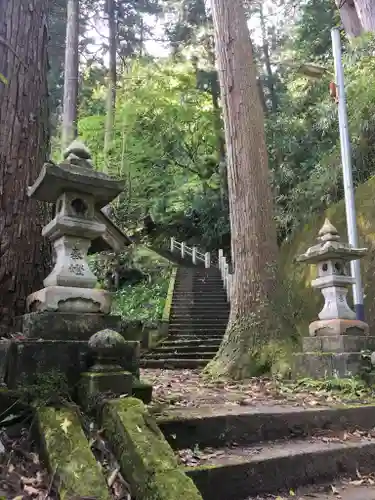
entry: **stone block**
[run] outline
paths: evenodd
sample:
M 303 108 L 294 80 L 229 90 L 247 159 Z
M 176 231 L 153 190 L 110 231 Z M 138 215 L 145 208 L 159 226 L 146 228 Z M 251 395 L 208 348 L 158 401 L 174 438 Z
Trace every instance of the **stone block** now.
M 75 498 L 94 498 L 104 500 L 110 500 L 111 496 L 107 487 L 105 479 L 91 450 L 87 439 L 82 429 L 77 412 L 71 408 L 53 408 L 44 406 L 36 409 L 36 413 L 38 426 L 44 458 L 53 476 L 61 500 L 67 500 Z
M 359 374 L 362 361 L 360 352 L 354 352 L 330 353 L 323 352 L 319 353 L 298 353 L 293 356 L 293 364 L 292 373 L 295 378 L 304 377 L 309 377 L 317 379 L 332 378 L 332 377 L 345 378 L 354 376 Z
M 136 398 L 141 400 L 144 404 L 148 404 L 151 402 L 152 398 L 152 392 L 153 388 L 151 384 L 146 383 L 134 378 L 133 380 L 132 391 L 132 395 Z
M 119 396 L 123 395 L 132 396 L 132 383 L 133 377 L 131 373 L 126 371 L 120 371 L 118 372 L 101 373 L 91 372 L 85 372 L 81 374 L 81 378 L 79 386 L 79 392 L 80 402 L 87 407 L 93 399 L 100 394 L 104 395 Z
M 43 311 L 60 312 L 91 313 L 109 314 L 111 310 L 112 300 L 112 294 L 108 291 L 97 289 L 70 287 L 71 286 L 49 286 L 31 294 L 27 297 L 26 306 L 28 312 L 45 312 Z
M 369 326 L 365 323 L 361 321 L 357 320 L 345 319 L 331 319 L 327 320 L 321 320 L 312 322 L 309 326 L 309 336 L 320 336 L 357 335 L 361 336 L 368 335 L 369 331 Z
M 201 495 L 192 481 L 180 469 L 172 448 L 168 444 L 158 426 L 141 401 L 133 398 L 125 398 L 120 400 L 111 401 L 105 404 L 102 415 L 103 419 L 102 424 L 106 430 L 106 434 L 119 462 L 123 474 L 129 482 L 135 497 L 153 500 L 173 500 L 183 496 L 187 500 L 202 500 Z
M 88 341 L 91 336 L 99 331 L 106 329 L 111 329 L 120 332 L 121 326 L 121 316 L 92 313 L 33 312 L 19 316 L 16 320 L 16 330 L 21 332 L 27 338 L 33 338 L 51 340 L 83 340 Z
M 307 337 L 303 338 L 303 352 L 308 353 L 315 352 L 359 352 L 363 350 L 368 350 L 375 351 L 375 337 L 373 336 L 337 335 L 339 336 L 327 336 Z
M 9 349 L 6 373 L 6 382 L 10 389 L 34 385 L 38 383 L 42 374 L 55 373 L 60 373 L 66 380 L 71 389 L 75 388 L 79 382 L 81 373 L 86 372 L 92 363 L 89 352 L 88 343 L 83 341 L 24 340 L 26 341 L 12 341 Z M 139 343 L 128 341 L 122 347 L 119 356 L 119 363 L 124 370 L 132 373 L 135 377 L 139 377 Z

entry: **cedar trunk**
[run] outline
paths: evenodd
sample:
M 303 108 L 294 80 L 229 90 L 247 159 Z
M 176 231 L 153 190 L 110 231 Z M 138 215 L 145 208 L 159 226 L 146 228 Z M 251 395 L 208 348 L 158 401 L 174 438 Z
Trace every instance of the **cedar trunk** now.
M 275 268 L 278 249 L 275 226 L 273 218 L 273 206 L 264 129 L 264 118 L 258 90 L 256 68 L 253 58 L 252 48 L 244 10 L 241 0 L 212 0 L 215 34 L 215 41 L 224 115 L 228 162 L 228 182 L 232 247 L 232 257 L 235 269 L 232 293 L 230 320 L 224 340 L 216 357 L 207 368 L 208 373 L 215 375 L 226 375 L 236 378 L 244 377 L 255 371 L 255 363 L 263 346 L 267 345 L 273 336 L 273 329 L 265 327 L 268 318 L 272 313 L 270 304 L 277 285 Z
M 359 19 L 363 29 L 368 32 L 375 32 L 375 0 L 354 0 L 354 2 Z
M 105 162 L 106 170 L 108 173 L 109 161 L 109 157 L 108 157 L 112 143 L 113 137 L 114 120 L 116 101 L 117 66 L 116 61 L 117 51 L 116 34 L 115 4 L 114 0 L 107 0 L 107 10 L 109 34 L 109 59 L 108 82 L 106 118 L 105 131 L 104 146 Z
M 8 80 L 7 86 L 0 82 L 0 241 L 0 335 L 9 330 L 15 316 L 25 313 L 25 300 L 28 294 L 42 287 L 42 281 L 48 273 L 49 262 L 49 246 L 41 234 L 42 228 L 46 221 L 44 207 L 37 202 L 28 198 L 26 190 L 35 180 L 46 158 L 49 143 L 48 126 L 47 55 L 47 43 L 48 39 L 46 26 L 47 0 L 0 0 L 0 70 Z
M 67 5 L 67 24 L 66 35 L 65 58 L 64 91 L 62 127 L 62 150 L 64 151 L 77 136 L 77 111 L 78 89 L 79 63 L 79 54 L 78 50 L 79 38 L 79 0 L 68 0 Z

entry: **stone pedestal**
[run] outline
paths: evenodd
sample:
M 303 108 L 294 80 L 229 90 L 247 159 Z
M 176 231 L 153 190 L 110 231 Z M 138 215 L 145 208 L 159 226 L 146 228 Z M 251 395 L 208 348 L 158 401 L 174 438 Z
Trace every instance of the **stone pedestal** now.
M 312 282 L 312 287 L 320 290 L 324 298 L 324 305 L 318 316 L 319 320 L 312 322 L 309 326 L 309 337 L 303 338 L 303 352 L 294 356 L 294 376 L 306 376 L 314 378 L 347 377 L 358 374 L 361 366 L 361 350 L 375 350 L 375 337 L 369 335 L 369 328 L 367 324 L 356 319 L 356 314 L 350 308 L 347 302 L 348 286 L 354 283 L 354 279 L 349 275 L 349 262 L 366 254 L 367 249 L 357 249 L 341 242 L 337 231 L 327 219 L 319 233 L 319 244 L 310 248 L 302 255 L 297 258 L 301 262 L 308 262 L 317 266 L 318 276 Z
M 63 340 L 81 340 L 87 342 L 92 335 L 101 330 L 108 328 L 119 332 L 122 331 L 122 320 L 120 316 L 103 314 L 89 313 L 78 313 L 68 312 L 64 313 L 60 312 L 35 312 L 22 315 L 16 319 L 16 331 L 22 333 L 22 335 L 28 339 Z

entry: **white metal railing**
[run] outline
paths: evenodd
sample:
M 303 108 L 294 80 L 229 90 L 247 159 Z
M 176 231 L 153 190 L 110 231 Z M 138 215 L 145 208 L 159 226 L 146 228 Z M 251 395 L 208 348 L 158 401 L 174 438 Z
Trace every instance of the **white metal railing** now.
M 210 268 L 212 263 L 211 260 L 211 256 L 210 252 L 203 253 L 198 250 L 196 246 L 191 247 L 187 246 L 185 242 L 178 242 L 173 236 L 170 241 L 170 250 L 172 253 L 176 251 L 180 253 L 181 257 L 184 258 L 187 256 L 191 256 L 193 264 L 197 264 L 197 261 L 204 262 L 206 268 Z M 229 303 L 231 299 L 232 286 L 233 280 L 233 274 L 229 272 L 229 265 L 223 253 L 223 249 L 219 249 L 218 256 L 218 264 L 223 282 L 223 285 L 225 289 L 227 294 L 227 299 Z

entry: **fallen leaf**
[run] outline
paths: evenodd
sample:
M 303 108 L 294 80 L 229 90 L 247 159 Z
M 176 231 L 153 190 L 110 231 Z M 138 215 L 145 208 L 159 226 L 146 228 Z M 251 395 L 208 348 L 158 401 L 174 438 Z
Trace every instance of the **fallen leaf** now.
M 66 435 L 68 433 L 68 429 L 72 422 L 66 418 L 65 418 L 63 422 L 60 425 L 60 426 Z

